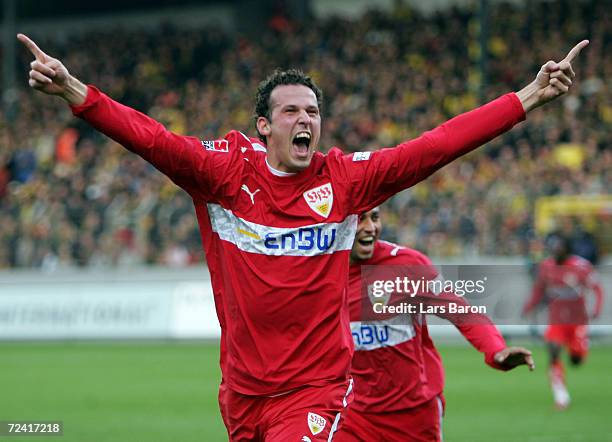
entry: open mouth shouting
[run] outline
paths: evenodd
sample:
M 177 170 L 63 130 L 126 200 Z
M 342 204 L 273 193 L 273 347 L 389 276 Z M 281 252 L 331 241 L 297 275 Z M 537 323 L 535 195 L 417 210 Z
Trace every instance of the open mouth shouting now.
M 292 140 L 293 144 L 293 149 L 295 156 L 299 159 L 304 160 L 308 158 L 311 139 L 311 134 L 307 131 L 301 131 L 296 133 Z
M 351 252 L 351 262 L 370 259 L 373 256 L 376 246 L 382 227 L 378 207 L 371 210 L 360 215 L 354 242 Z
M 364 235 L 364 236 L 356 240 L 357 242 L 361 247 L 363 249 L 370 250 L 373 246 L 375 241 L 375 237 L 372 235 Z

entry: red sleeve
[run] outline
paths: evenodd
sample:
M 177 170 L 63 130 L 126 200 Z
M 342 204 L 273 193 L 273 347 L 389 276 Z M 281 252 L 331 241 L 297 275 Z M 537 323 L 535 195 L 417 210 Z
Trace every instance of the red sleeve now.
M 479 313 L 448 313 L 448 309 L 444 312 L 436 315 L 451 322 L 455 326 L 474 348 L 485 355 L 485 362 L 492 367 L 501 370 L 507 370 L 494 361 L 495 354 L 506 347 L 506 343 L 499 331 L 487 315 Z M 437 295 L 428 293 L 420 295 L 416 297 L 417 301 L 427 305 L 433 305 L 446 306 L 451 302 L 461 306 L 466 306 L 470 304 L 463 298 L 448 292 L 444 292 Z
M 394 148 L 383 149 L 375 152 L 361 152 L 344 156 L 343 165 L 347 170 L 347 177 L 352 187 L 353 213 L 361 213 L 377 206 L 396 193 L 423 180 L 445 165 L 509 130 L 516 124 L 525 119 L 525 112 L 516 94 L 510 93 L 469 112 L 460 115 L 415 139 L 400 144 Z
M 501 370 L 508 370 L 493 361 L 496 353 L 506 348 L 506 343 L 499 331 L 487 315 L 476 313 L 449 313 L 446 307 L 446 313 L 436 315 L 451 322 L 455 326 L 474 348 L 485 355 L 485 361 L 489 366 Z M 427 292 L 422 292 L 415 297 L 415 301 L 427 305 L 447 306 L 451 302 L 461 306 L 469 305 L 465 299 L 450 292 L 442 292 L 438 294 Z M 428 278 L 434 278 L 440 275 L 429 258 L 422 254 L 406 249 L 401 249 L 397 256 L 401 259 L 405 253 L 411 253 L 404 258 L 405 263 L 414 265 L 416 261 L 420 265 L 429 267 L 430 270 L 418 270 Z
M 595 296 L 595 302 L 593 314 L 593 317 L 596 318 L 600 316 L 603 306 L 603 301 L 604 295 L 603 290 L 598 277 L 591 265 L 586 280 L 586 284 L 589 289 L 592 290 Z
M 507 370 L 493 360 L 496 353 L 506 348 L 506 342 L 497 328 L 487 316 L 483 314 L 471 313 L 472 314 L 449 315 L 445 318 L 452 322 L 461 333 L 470 343 L 475 348 L 485 356 L 485 362 L 492 367 L 501 370 Z M 463 298 L 459 298 L 459 301 L 453 300 L 459 304 L 469 305 Z
M 599 317 L 601 313 L 603 305 L 603 296 L 604 298 L 602 286 L 598 284 L 593 287 L 593 290 L 596 298 L 593 315 L 594 319 L 595 318 Z
M 207 201 L 220 199 L 227 192 L 233 168 L 229 167 L 231 156 L 228 140 L 218 140 L 209 145 L 207 149 L 203 142 L 194 137 L 181 136 L 168 131 L 163 125 L 140 112 L 116 102 L 89 84 L 86 101 L 79 106 L 70 106 L 74 115 L 85 120 L 96 129 L 146 160 L 184 189 L 194 198 L 202 199 Z

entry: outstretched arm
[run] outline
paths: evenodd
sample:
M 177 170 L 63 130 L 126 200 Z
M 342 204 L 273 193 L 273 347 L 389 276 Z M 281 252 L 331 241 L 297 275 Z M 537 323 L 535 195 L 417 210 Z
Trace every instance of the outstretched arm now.
M 67 68 L 58 60 L 46 54 L 28 37 L 19 33 L 17 37 L 36 58 L 30 63 L 29 86 L 44 93 L 62 98 L 70 105 L 74 114 L 84 119 L 95 128 L 130 150 L 142 156 L 169 176 L 174 175 L 168 164 L 178 157 L 177 146 L 192 143 L 198 145 L 197 139 L 188 141 L 167 131 L 159 122 L 137 111 L 112 100 L 94 87 L 86 85 L 70 74 Z
M 194 198 L 210 201 L 221 197 L 229 192 L 228 187 L 232 173 L 238 173 L 238 168 L 229 168 L 230 156 L 207 150 L 199 139 L 175 134 L 169 131 L 160 123 L 140 112 L 116 102 L 92 86 L 87 86 L 70 74 L 67 68 L 58 60 L 46 54 L 29 38 L 21 33 L 17 37 L 34 56 L 29 74 L 29 86 L 44 93 L 61 97 L 70 105 L 74 115 L 85 120 L 95 128 L 146 160 L 184 189 Z
M 496 326 L 486 314 L 472 312 L 468 309 L 469 303 L 465 298 L 451 291 L 444 290 L 445 284 L 435 284 L 435 282 L 443 282 L 443 279 L 429 257 L 416 251 L 408 249 L 399 249 L 393 260 L 396 265 L 386 270 L 393 275 L 398 271 L 410 275 L 409 279 L 416 281 L 427 281 L 417 292 L 408 296 L 400 297 L 402 301 L 422 305 L 417 311 L 432 311 L 438 316 L 449 321 L 455 326 L 474 348 L 485 355 L 485 362 L 492 367 L 501 370 L 510 370 L 520 365 L 527 365 L 531 371 L 535 366 L 531 352 L 525 348 L 517 347 L 508 347 L 503 337 Z M 385 279 L 390 280 L 391 274 L 385 274 Z M 451 304 L 455 305 L 459 308 L 451 309 Z M 376 277 L 378 279 L 383 275 L 379 272 Z M 430 310 L 431 306 L 441 307 Z M 403 263 L 403 267 L 398 266 Z
M 575 76 L 571 63 L 589 41 L 585 40 L 574 47 L 561 62 L 550 61 L 543 65 L 534 81 L 516 93 L 510 93 L 468 112 L 459 115 L 414 139 L 402 143 L 390 149 L 384 149 L 358 156 L 345 155 L 343 163 L 353 190 L 352 200 L 354 213 L 362 213 L 378 205 L 396 193 L 425 179 L 447 164 L 479 147 L 512 128 L 516 124 L 525 119 L 526 113 L 567 92 Z
M 84 103 L 87 97 L 87 86 L 81 82 L 70 74 L 66 67 L 57 59 L 51 57 L 41 50 L 30 38 L 23 34 L 18 34 L 17 38 L 32 54 L 36 59 L 30 63 L 31 68 L 29 75 L 29 83 L 30 87 L 50 95 L 55 95 L 61 97 L 70 105 L 80 105 Z
M 596 319 L 600 316 L 602 309 L 603 305 L 604 295 L 603 289 L 598 277 L 593 268 L 591 268 L 586 280 L 587 287 L 594 294 L 595 298 L 595 304 L 592 312 L 590 316 L 591 319 Z
M 451 322 L 470 343 L 474 348 L 484 354 L 486 363 L 494 368 L 506 371 L 526 364 L 531 372 L 536 368 L 531 351 L 522 347 L 508 347 L 499 331 L 487 315 L 476 313 L 460 313 L 450 314 L 446 308 L 444 313 L 437 315 Z M 423 294 L 417 297 L 420 302 L 430 305 L 444 305 L 452 302 L 462 306 L 469 305 L 466 300 L 451 293 L 442 293 L 437 295 Z

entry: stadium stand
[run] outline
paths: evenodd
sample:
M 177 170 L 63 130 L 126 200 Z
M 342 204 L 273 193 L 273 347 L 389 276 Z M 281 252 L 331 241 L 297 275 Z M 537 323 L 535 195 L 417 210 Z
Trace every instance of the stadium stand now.
M 395 145 L 481 103 L 477 48 L 473 45 L 477 22 L 475 9 L 447 9 L 427 17 L 403 5 L 390 12 L 370 12 L 355 20 L 334 17 L 306 24 L 277 19 L 255 39 L 209 26 L 204 30 L 182 29 L 169 25 L 152 30 L 115 29 L 81 34 L 68 45 L 65 40 L 40 40 L 41 44 L 81 78 L 96 85 L 116 99 L 138 109 L 165 123 L 173 131 L 208 139 L 223 136 L 228 129 L 237 127 L 254 134 L 251 117 L 257 83 L 276 67 L 298 66 L 312 75 L 325 91 L 322 147 L 340 146 L 350 152 Z M 528 123 L 400 195 L 385 206 L 386 238 L 421 249 L 432 256 L 519 255 L 537 251 L 533 204 L 541 196 L 610 194 L 612 162 L 609 127 L 612 122 L 612 96 L 608 83 L 612 75 L 610 15 L 605 2 L 567 2 L 566 7 L 549 10 L 546 2 L 531 5 L 529 11 L 505 4 L 491 6 L 489 50 L 489 82 L 481 98 L 488 99 L 517 88 L 538 69 L 530 61 L 551 59 L 566 52 L 572 43 L 588 35 L 592 42 L 578 66 L 583 80 L 555 111 L 535 112 Z M 148 164 L 121 149 L 72 116 L 64 104 L 30 92 L 23 81 L 14 114 L 0 114 L 0 268 L 29 267 L 116 266 L 158 264 L 181 267 L 204 261 L 195 219 L 189 198 Z M 30 55 L 21 50 L 19 66 L 25 77 Z M 526 63 L 516 64 L 516 54 L 530 53 Z M 599 15 L 596 25 L 588 18 Z

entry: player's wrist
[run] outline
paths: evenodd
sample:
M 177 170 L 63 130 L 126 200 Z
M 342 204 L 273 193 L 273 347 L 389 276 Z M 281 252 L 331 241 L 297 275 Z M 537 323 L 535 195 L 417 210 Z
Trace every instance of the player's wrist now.
M 67 103 L 73 106 L 79 105 L 83 104 L 86 100 L 88 91 L 87 86 L 80 81 L 76 78 L 71 75 L 69 75 L 63 92 L 61 96 Z
M 526 113 L 534 109 L 542 104 L 541 99 L 541 89 L 535 80 L 533 82 L 526 86 L 522 89 L 516 93 L 522 105 L 525 112 Z

